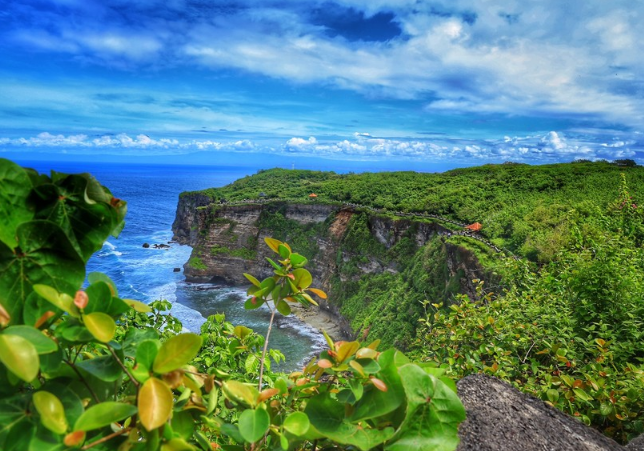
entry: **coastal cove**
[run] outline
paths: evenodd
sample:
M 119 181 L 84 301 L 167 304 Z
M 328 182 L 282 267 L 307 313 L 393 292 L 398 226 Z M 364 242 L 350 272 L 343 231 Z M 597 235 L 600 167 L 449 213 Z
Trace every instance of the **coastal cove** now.
M 246 285 L 236 287 L 225 284 L 186 283 L 183 271 L 174 272 L 188 261 L 191 251 L 190 247 L 171 242 L 172 238 L 171 225 L 174 219 L 179 195 L 182 191 L 222 186 L 256 171 L 247 167 L 237 167 L 138 165 L 44 162 L 23 162 L 24 166 L 33 168 L 46 175 L 51 170 L 68 173 L 89 172 L 112 191 L 115 196 L 129 202 L 125 228 L 118 238 L 110 237 L 103 247 L 88 261 L 88 273 L 94 271 L 104 272 L 116 282 L 121 297 L 139 300 L 148 303 L 162 298 L 172 302 L 171 314 L 181 320 L 186 330 L 197 332 L 208 316 L 217 313 L 224 313 L 228 322 L 249 327 L 261 334 L 265 334 L 269 317 L 268 310 L 246 311 L 243 307 Z M 287 371 L 299 368 L 315 354 L 323 350 L 324 338 L 318 329 L 323 326 L 333 335 L 334 326 L 323 313 L 319 318 L 307 312 L 304 316 L 313 326 L 304 323 L 294 315 L 279 320 L 271 332 L 271 347 L 282 351 L 287 359 L 275 368 Z M 170 246 L 162 249 L 154 249 L 154 244 Z M 143 248 L 143 243 L 149 243 L 151 248 Z

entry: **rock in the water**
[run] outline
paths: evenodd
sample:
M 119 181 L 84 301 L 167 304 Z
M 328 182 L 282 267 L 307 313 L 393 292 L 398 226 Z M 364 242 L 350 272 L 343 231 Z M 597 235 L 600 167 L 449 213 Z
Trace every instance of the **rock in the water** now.
M 459 426 L 459 436 L 461 440 L 458 451 L 468 451 L 582 451 L 622 451 L 626 449 L 611 439 L 571 417 L 549 406 L 542 401 L 519 391 L 504 382 L 492 377 L 481 374 L 468 376 L 458 382 L 458 393 L 467 411 L 467 419 Z
M 179 272 L 182 270 L 179 268 L 175 267 L 173 270 L 173 272 Z
M 142 247 L 145 248 L 149 248 L 150 246 L 150 244 L 146 242 L 147 243 L 144 243 Z

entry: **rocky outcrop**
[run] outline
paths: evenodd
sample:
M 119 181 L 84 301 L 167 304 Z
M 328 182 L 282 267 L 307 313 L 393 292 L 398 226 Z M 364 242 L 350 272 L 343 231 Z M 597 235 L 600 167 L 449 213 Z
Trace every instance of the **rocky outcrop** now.
M 459 436 L 461 441 L 457 449 L 461 451 L 618 451 L 627 449 L 600 433 L 538 399 L 520 392 L 505 382 L 489 376 L 479 374 L 465 377 L 457 383 L 459 397 L 466 408 L 466 419 L 459 427 Z
M 266 202 L 239 204 L 211 204 L 209 197 L 198 194 L 181 196 L 173 226 L 174 240 L 193 247 L 191 258 L 183 267 L 187 281 L 202 282 L 218 282 L 235 285 L 246 285 L 245 272 L 263 278 L 272 275 L 272 269 L 266 262 L 266 257 L 275 257 L 269 249 L 263 245 L 264 238 L 269 236 L 279 238 L 296 228 L 309 252 L 296 247 L 310 258 L 309 268 L 317 286 L 328 292 L 332 290 L 332 281 L 334 277 L 343 282 L 349 280 L 356 281 L 365 274 L 396 273 L 399 269 L 393 260 L 363 253 L 358 256 L 355 249 L 345 242 L 345 236 L 351 232 L 351 221 L 355 214 L 367 215 L 367 232 L 386 249 L 392 248 L 404 237 L 412 240 L 416 248 L 420 248 L 438 235 L 446 235 L 450 232 L 438 223 L 427 219 L 420 221 L 408 218 L 396 218 L 367 211 L 315 203 Z M 463 292 L 473 297 L 475 290 L 471 280 L 482 276 L 483 272 L 473 253 L 457 246 L 447 245 L 449 277 L 459 276 Z M 351 333 L 348 323 L 342 319 L 337 306 L 331 302 L 322 302 L 321 307 L 336 315 L 346 334 Z M 339 273 L 338 264 L 353 261 L 358 271 L 351 274 Z M 287 230 L 275 230 L 278 215 Z

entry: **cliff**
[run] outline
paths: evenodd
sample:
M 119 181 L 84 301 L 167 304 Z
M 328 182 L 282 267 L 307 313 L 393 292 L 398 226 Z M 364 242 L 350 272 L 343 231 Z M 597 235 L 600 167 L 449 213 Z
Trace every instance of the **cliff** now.
M 265 236 L 287 241 L 296 251 L 310 258 L 309 268 L 318 287 L 330 293 L 329 300 L 321 303 L 320 307 L 335 315 L 342 325 L 345 334 L 352 335 L 359 333 L 405 348 L 415 334 L 415 325 L 422 312 L 421 301 L 429 294 L 432 302 L 449 300 L 455 293 L 476 294 L 471 280 L 485 275 L 471 250 L 443 242 L 450 231 L 438 222 L 426 219 L 420 220 L 379 214 L 356 208 L 312 203 L 271 202 L 228 205 L 210 203 L 210 198 L 199 194 L 188 194 L 181 197 L 173 227 L 174 239 L 193 248 L 190 259 L 184 266 L 185 279 L 196 282 L 216 282 L 237 285 L 247 285 L 244 272 L 263 278 L 272 275 L 272 270 L 265 260 L 273 254 L 264 243 Z M 406 286 L 400 299 L 380 296 L 384 285 Z

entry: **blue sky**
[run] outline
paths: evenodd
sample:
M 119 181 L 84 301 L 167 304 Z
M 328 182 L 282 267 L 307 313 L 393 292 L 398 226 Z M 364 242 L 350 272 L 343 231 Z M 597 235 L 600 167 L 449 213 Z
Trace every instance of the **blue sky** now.
M 47 156 L 86 159 L 105 154 L 120 158 L 152 156 L 156 161 L 174 161 L 187 153 L 201 162 L 224 154 L 246 159 L 253 155 L 312 156 L 334 159 L 389 162 L 411 168 L 420 163 L 449 167 L 508 161 L 543 163 L 589 159 L 643 158 L 644 146 L 644 2 L 625 0 L 499 0 L 338 0 L 334 1 L 268 0 L 22 0 L 4 1 L 0 13 L 0 155 L 28 158 Z

